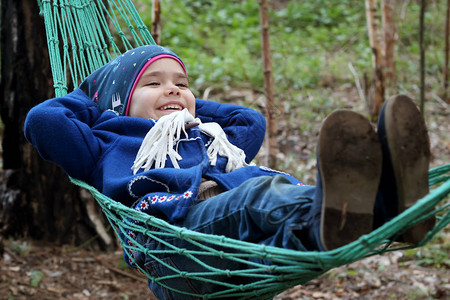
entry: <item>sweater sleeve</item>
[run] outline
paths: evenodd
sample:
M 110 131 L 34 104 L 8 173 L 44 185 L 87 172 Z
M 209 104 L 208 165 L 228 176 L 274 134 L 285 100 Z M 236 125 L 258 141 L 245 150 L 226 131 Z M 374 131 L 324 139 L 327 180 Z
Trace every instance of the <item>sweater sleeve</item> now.
M 95 103 L 86 96 L 82 91 L 77 89 L 73 92 L 63 97 L 51 99 L 43 102 L 30 110 L 25 121 L 25 136 L 28 141 L 35 146 L 43 159 L 56 163 L 63 168 L 68 175 L 85 181 L 89 176 L 96 164 L 101 153 L 100 141 L 94 135 L 91 127 L 100 116 L 101 112 Z
M 257 154 L 263 142 L 265 136 L 266 124 L 265 119 L 263 115 L 249 108 L 230 104 L 223 104 L 211 101 L 196 99 L 196 114 L 202 122 L 215 122 L 219 124 L 227 135 L 227 137 L 230 142 L 245 151 L 246 157 L 246 162 L 249 163 Z

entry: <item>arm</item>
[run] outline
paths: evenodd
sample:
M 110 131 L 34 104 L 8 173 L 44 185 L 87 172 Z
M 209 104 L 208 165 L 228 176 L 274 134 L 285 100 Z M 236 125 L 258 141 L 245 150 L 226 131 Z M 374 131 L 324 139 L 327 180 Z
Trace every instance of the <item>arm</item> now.
M 261 146 L 265 136 L 265 130 L 266 126 L 265 119 L 261 114 L 249 108 L 236 105 L 227 104 L 223 104 L 211 101 L 196 99 L 196 115 L 203 122 L 216 122 L 221 126 L 227 135 L 228 140 L 234 145 L 244 150 L 246 157 L 246 162 L 249 163 L 257 154 Z
M 101 153 L 99 140 L 94 136 L 91 127 L 100 116 L 101 112 L 97 106 L 80 90 L 75 91 L 63 97 L 48 100 L 31 109 L 26 118 L 25 123 L 25 136 L 28 141 L 36 147 L 42 158 L 56 163 L 61 166 L 68 175 L 82 180 L 86 180 L 95 166 Z

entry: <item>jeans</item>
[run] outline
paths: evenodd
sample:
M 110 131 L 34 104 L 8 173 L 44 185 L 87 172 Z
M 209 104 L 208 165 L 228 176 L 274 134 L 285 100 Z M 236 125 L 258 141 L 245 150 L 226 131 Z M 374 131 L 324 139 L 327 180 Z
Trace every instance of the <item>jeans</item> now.
M 309 213 L 315 190 L 315 186 L 296 186 L 280 174 L 273 177 L 267 176 L 254 178 L 246 181 L 237 188 L 222 193 L 206 200 L 197 200 L 184 220 L 175 225 L 199 232 L 224 236 L 243 241 L 296 250 L 307 251 L 320 249 L 319 242 L 308 227 L 311 223 Z M 138 236 L 138 240 L 149 249 L 163 251 L 157 258 L 171 267 L 169 268 L 160 262 L 138 253 L 136 259 L 143 262 L 147 271 L 156 278 L 173 274 L 175 269 L 190 273 L 206 271 L 204 266 L 179 254 L 163 253 L 168 247 L 148 237 Z M 165 280 L 163 284 L 191 293 L 202 294 L 220 291 L 222 286 L 189 278 L 176 277 Z M 206 255 L 198 255 L 197 257 L 201 262 L 222 270 L 234 270 L 246 268 L 247 264 Z M 159 299 L 196 299 L 196 298 L 174 292 L 149 280 L 149 287 Z M 237 284 L 250 283 L 253 278 L 247 277 L 208 276 L 212 280 Z M 184 248 L 196 250 L 196 246 L 177 238 L 169 237 L 166 241 L 179 248 Z M 270 264 L 270 261 L 260 261 L 259 263 Z M 223 249 L 229 252 L 231 249 Z M 307 233 L 302 233 L 306 229 Z

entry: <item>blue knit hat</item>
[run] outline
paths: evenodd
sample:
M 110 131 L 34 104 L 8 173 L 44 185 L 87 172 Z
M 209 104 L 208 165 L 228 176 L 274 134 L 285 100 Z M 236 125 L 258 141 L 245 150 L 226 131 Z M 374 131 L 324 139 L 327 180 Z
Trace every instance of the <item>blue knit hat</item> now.
M 79 87 L 82 90 L 99 106 L 102 111 L 111 110 L 115 111 L 117 115 L 125 116 L 128 112 L 129 100 L 131 97 L 135 85 L 144 71 L 151 63 L 160 58 L 168 57 L 177 60 L 186 72 L 184 64 L 178 56 L 170 50 L 158 45 L 147 45 L 132 49 L 121 55 L 92 73 L 83 81 Z

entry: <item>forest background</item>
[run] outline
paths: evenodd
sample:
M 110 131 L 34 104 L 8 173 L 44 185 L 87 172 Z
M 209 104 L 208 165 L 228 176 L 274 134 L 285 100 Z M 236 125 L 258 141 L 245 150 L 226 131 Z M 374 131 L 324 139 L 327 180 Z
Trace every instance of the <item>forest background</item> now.
M 364 1 L 348 0 L 337 1 L 319 0 L 273 0 L 269 2 L 271 55 L 274 86 L 275 115 L 278 129 L 277 143 L 279 147 L 277 169 L 293 174 L 307 184 L 315 184 L 315 148 L 318 131 L 322 120 L 335 109 L 349 108 L 370 117 L 368 99 L 374 72 L 372 52 L 369 41 Z M 0 295 L 9 295 L 8 299 L 42 297 L 44 292 L 58 299 L 63 295 L 72 298 L 95 297 L 96 293 L 110 293 L 109 297 L 122 299 L 147 289 L 144 282 L 141 288 L 125 286 L 123 278 L 106 282 L 96 278 L 99 266 L 113 263 L 106 271 L 123 267 L 120 253 L 115 253 L 114 262 L 108 254 L 80 251 L 105 248 L 101 241 L 97 245 L 87 233 L 96 234 L 88 217 L 83 217 L 88 202 L 71 200 L 55 189 L 68 190 L 53 166 L 45 165 L 38 177 L 24 179 L 11 167 L 10 160 L 3 163 L 6 181 L 2 187 L 0 228 L 5 237 L 5 257 L 1 260 Z M 261 32 L 258 0 L 229 1 L 197 0 L 162 0 L 160 44 L 170 48 L 182 57 L 188 69 L 191 86 L 197 97 L 221 102 L 245 105 L 262 112 L 266 109 L 263 68 L 261 60 Z M 394 296 L 398 298 L 439 298 L 450 289 L 450 230 L 444 229 L 427 247 L 397 253 L 332 271 L 299 293 L 307 298 L 361 298 L 363 294 L 372 299 Z M 444 89 L 445 35 L 447 0 L 428 0 L 426 5 L 424 42 L 425 48 L 425 99 L 424 114 L 429 130 L 432 152 L 431 168 L 450 162 L 450 112 Z M 415 0 L 395 0 L 394 21 L 396 29 L 395 42 L 395 78 L 387 84 L 386 97 L 400 93 L 410 95 L 419 106 L 420 90 L 420 67 L 419 22 L 421 1 Z M 45 177 L 49 184 L 38 188 L 44 193 L 54 193 L 47 212 L 27 212 L 24 206 L 34 207 L 39 199 L 30 199 L 31 188 L 26 197 L 13 189 L 18 182 L 22 184 L 28 180 L 41 180 Z M 22 215 L 3 223 L 3 214 L 11 195 L 18 195 L 16 199 Z M 152 0 L 133 0 L 149 29 L 152 23 Z M 268 147 L 263 147 L 256 159 L 256 163 L 265 164 Z M 400 291 L 403 282 L 407 285 L 414 282 L 412 289 Z M 394 291 L 384 292 L 380 292 L 384 286 L 393 286 Z M 35 157 L 25 163 L 38 164 L 41 160 Z M 341 283 L 344 295 L 336 295 Z M 278 299 L 298 299 L 289 295 Z M 58 203 L 63 197 L 64 205 Z
M 345 0 L 341 1 L 312 0 L 308 1 L 269 1 L 270 36 L 275 108 L 279 132 L 279 148 L 277 168 L 293 174 L 308 183 L 314 183 L 315 179 L 312 169 L 315 163 L 314 151 L 315 139 L 322 120 L 332 111 L 339 108 L 350 108 L 369 116 L 368 96 L 361 96 L 356 86 L 368 91 L 373 76 L 372 51 L 369 41 L 364 1 Z M 261 31 L 258 1 L 189 1 L 163 0 L 162 6 L 160 43 L 172 49 L 182 57 L 188 69 L 191 85 L 197 97 L 246 105 L 264 112 L 265 104 L 264 76 L 261 58 Z M 447 1 L 427 1 L 425 18 L 426 30 L 424 37 L 426 69 L 426 106 L 424 112 L 431 130 L 437 126 L 437 146 L 441 151 L 435 151 L 434 165 L 450 161 L 449 138 L 447 123 L 438 122 L 441 116 L 448 116 L 448 103 L 443 99 L 445 47 L 445 14 Z M 395 78 L 387 83 L 386 97 L 401 93 L 409 95 L 419 104 L 420 88 L 420 68 L 419 23 L 420 1 L 394 1 L 395 45 Z M 138 0 L 137 5 L 141 12 L 146 11 L 151 12 L 152 0 Z M 142 13 L 145 23 L 151 24 L 152 13 Z M 260 161 L 266 153 L 260 151 Z

